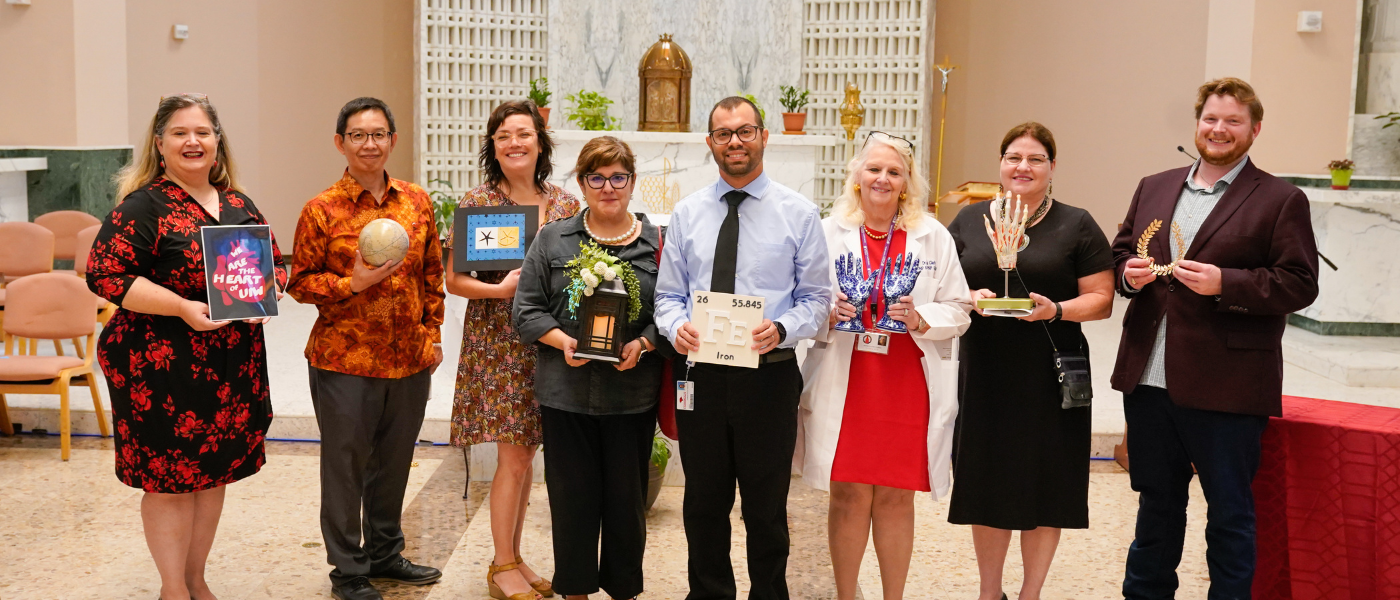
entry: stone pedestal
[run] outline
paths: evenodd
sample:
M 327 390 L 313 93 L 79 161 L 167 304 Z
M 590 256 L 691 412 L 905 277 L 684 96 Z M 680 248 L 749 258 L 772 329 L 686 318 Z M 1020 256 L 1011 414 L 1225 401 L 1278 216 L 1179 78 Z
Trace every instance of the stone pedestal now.
M 1323 263 L 1320 267 L 1320 295 L 1313 304 L 1296 315 L 1292 323 L 1318 333 L 1337 335 L 1400 335 L 1400 265 L 1400 191 L 1384 190 L 1337 190 L 1314 188 L 1303 188 L 1310 201 L 1313 225 L 1320 252 L 1338 266 L 1335 271 Z
M 637 179 L 630 210 L 645 212 L 654 223 L 666 225 L 674 204 L 687 195 L 718 180 L 719 174 L 703 132 L 650 132 L 551 130 L 555 142 L 553 182 L 582 198 L 574 170 L 579 152 L 587 141 L 603 135 L 612 135 L 627 143 L 637 158 Z M 764 171 L 771 178 L 811 199 L 815 194 L 818 152 L 821 147 L 833 147 L 840 142 L 836 136 L 785 136 L 774 133 L 770 135 L 764 155 Z
M 0 222 L 30 220 L 27 178 L 27 171 L 48 170 L 48 159 L 43 157 L 34 158 L 0 158 Z

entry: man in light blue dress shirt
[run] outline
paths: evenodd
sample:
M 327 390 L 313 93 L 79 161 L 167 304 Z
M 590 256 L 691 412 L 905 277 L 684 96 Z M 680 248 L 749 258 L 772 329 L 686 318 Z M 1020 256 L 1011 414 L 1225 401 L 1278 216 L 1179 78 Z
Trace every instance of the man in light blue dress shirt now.
M 785 576 L 789 547 L 786 513 L 791 464 L 796 440 L 798 402 L 803 384 L 793 349 L 800 340 L 812 337 L 826 323 L 832 298 L 827 249 L 816 204 L 764 175 L 762 159 L 768 133 L 754 104 L 733 96 L 720 101 L 711 112 L 708 142 L 720 171 L 720 180 L 682 199 L 671 216 L 660 263 L 655 303 L 655 323 L 682 356 L 699 348 L 699 331 L 691 322 L 691 297 L 694 290 L 718 291 L 764 297 L 764 321 L 753 330 L 754 348 L 762 354 L 758 369 L 697 363 L 689 368 L 681 355 L 673 370 L 679 378 L 692 382 L 695 409 L 677 411 L 680 451 L 687 475 L 683 512 L 689 555 L 689 600 L 735 599 L 737 594 L 730 556 L 730 520 L 736 482 L 741 493 L 751 587 L 748 597 L 754 600 L 788 600 Z

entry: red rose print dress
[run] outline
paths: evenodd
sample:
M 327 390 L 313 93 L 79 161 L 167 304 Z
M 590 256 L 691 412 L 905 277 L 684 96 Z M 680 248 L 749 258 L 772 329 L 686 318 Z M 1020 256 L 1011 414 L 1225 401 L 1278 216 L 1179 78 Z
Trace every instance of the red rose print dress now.
M 97 348 L 97 360 L 106 377 L 112 402 L 116 449 L 116 473 L 121 482 L 148 492 L 187 493 L 214 488 L 253 475 L 264 465 L 264 441 L 272 416 L 268 386 L 266 350 L 261 326 L 239 321 L 209 332 L 195 332 L 180 317 L 158 316 L 119 309 L 104 329 Z M 188 300 L 207 302 L 200 230 L 202 226 L 267 224 L 249 198 L 233 190 L 220 190 L 220 217 L 217 221 L 180 187 L 163 177 L 124 198 L 104 222 L 89 256 L 88 285 L 94 293 L 120 305 L 137 277 L 142 277 Z M 278 289 L 286 284 L 287 273 L 276 240 L 272 241 Z

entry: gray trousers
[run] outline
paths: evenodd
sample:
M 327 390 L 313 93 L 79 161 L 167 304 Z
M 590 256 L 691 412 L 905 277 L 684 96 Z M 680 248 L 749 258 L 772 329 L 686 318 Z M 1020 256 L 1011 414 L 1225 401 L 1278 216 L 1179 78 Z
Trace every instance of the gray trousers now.
M 322 440 L 320 463 L 321 499 L 320 522 L 329 562 L 335 568 L 330 574 L 331 583 L 339 586 L 354 578 L 381 571 L 395 561 L 405 547 L 401 523 L 404 495 L 417 438 L 422 424 L 430 387 L 430 370 L 399 379 L 361 377 L 310 367 L 311 396 Z

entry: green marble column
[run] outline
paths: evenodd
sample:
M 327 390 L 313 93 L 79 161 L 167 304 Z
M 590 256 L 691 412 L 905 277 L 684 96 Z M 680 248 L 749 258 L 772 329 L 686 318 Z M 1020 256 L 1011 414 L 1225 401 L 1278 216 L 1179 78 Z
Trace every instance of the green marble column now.
M 115 205 L 116 186 L 111 178 L 131 160 L 133 150 L 129 148 L 105 149 L 0 149 L 0 158 L 33 157 L 48 157 L 48 170 L 27 172 L 29 215 L 31 220 L 36 216 L 59 210 L 79 210 L 104 219 Z

